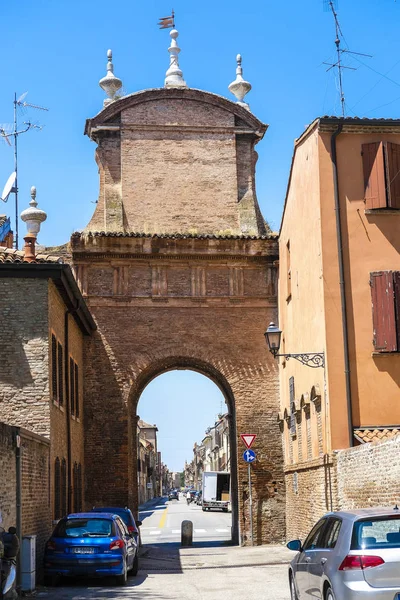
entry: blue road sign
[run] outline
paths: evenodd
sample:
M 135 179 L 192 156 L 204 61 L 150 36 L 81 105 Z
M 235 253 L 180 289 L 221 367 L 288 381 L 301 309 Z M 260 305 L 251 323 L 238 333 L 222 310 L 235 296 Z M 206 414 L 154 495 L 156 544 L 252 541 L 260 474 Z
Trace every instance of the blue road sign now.
M 250 463 L 254 462 L 256 459 L 256 455 L 254 451 L 250 449 L 247 449 L 243 454 L 243 458 L 245 462 Z

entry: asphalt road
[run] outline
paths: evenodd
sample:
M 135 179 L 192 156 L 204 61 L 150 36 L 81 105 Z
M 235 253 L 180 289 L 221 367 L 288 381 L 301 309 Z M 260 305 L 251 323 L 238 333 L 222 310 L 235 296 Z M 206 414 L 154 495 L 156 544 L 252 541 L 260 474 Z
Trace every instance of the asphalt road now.
M 182 521 L 189 520 L 193 522 L 193 542 L 217 541 L 222 542 L 231 540 L 231 513 L 225 513 L 219 510 L 203 512 L 201 507 L 192 503 L 188 506 L 185 497 L 181 494 L 179 501 L 175 500 L 167 501 L 164 497 L 159 503 L 140 512 L 140 517 L 142 521 L 141 532 L 142 543 L 146 544 L 180 542 Z
M 231 600 L 290 600 L 287 573 L 287 565 L 293 554 L 283 546 L 238 547 L 229 545 L 231 514 L 219 512 L 204 512 L 194 504 L 187 506 L 185 499 L 168 502 L 163 498 L 155 504 L 147 507 L 141 513 L 143 524 L 141 528 L 143 545 L 141 551 L 139 574 L 135 577 L 129 576 L 127 585 L 123 587 L 116 586 L 113 578 L 95 579 L 65 579 L 56 587 L 39 587 L 35 596 L 44 600 L 216 600 L 221 597 Z M 180 523 L 186 519 L 192 520 L 194 525 L 194 547 L 184 548 L 180 546 Z

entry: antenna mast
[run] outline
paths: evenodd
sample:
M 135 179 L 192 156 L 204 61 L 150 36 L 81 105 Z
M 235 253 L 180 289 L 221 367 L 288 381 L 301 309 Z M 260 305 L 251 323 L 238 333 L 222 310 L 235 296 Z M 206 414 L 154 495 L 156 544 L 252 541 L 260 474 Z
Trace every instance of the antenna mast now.
M 25 93 L 17 99 L 16 93 L 14 93 L 14 120 L 12 130 L 7 134 L 4 128 L 0 128 L 0 136 L 4 138 L 9 144 L 9 138 L 14 137 L 14 165 L 15 177 L 14 184 L 11 190 L 15 197 L 15 246 L 18 251 L 19 245 L 19 226 L 18 203 L 18 136 L 32 129 L 42 129 L 42 126 L 29 122 L 31 121 L 24 122 L 25 128 L 18 131 L 18 119 L 17 108 L 20 107 L 24 108 L 27 107 L 39 110 L 48 111 L 47 108 L 31 104 L 24 101 L 27 93 Z
M 355 68 L 343 65 L 342 58 L 343 53 L 365 56 L 371 58 L 371 55 L 356 52 L 352 52 L 346 48 L 341 48 L 341 41 L 344 37 L 340 25 L 334 4 L 335 0 L 328 0 L 327 3 L 333 15 L 335 24 L 335 32 L 336 36 L 335 41 L 337 58 L 336 62 L 332 64 L 324 62 L 323 64 L 329 65 L 328 71 L 332 68 L 337 67 L 338 73 L 339 92 L 340 94 L 341 111 L 342 117 L 345 117 L 345 97 L 343 87 L 343 78 L 342 73 L 343 69 L 358 70 Z
M 339 89 L 341 106 L 342 116 L 343 118 L 345 115 L 345 98 L 343 90 L 342 72 L 343 66 L 341 60 L 340 36 L 341 32 L 340 26 L 338 20 L 337 14 L 334 7 L 333 0 L 329 0 L 329 5 L 331 9 L 334 19 L 335 23 L 335 27 L 336 37 L 335 42 L 337 54 L 337 62 L 336 64 L 338 69 Z

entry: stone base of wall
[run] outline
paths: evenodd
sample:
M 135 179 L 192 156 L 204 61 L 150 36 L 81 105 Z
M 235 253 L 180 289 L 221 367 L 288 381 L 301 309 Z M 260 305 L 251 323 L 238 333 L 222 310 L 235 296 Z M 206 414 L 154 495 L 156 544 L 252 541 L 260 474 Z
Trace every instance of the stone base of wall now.
M 42 566 L 44 548 L 46 541 L 51 536 L 52 526 L 50 504 L 49 473 L 49 466 L 50 444 L 49 440 L 22 428 L 10 426 L 0 422 L 0 474 L 1 478 L 0 495 L 0 508 L 3 522 L 0 524 L 6 529 L 17 524 L 17 486 L 16 459 L 19 445 L 21 460 L 21 479 L 22 535 L 36 535 L 36 569 L 39 574 Z
M 297 538 L 304 539 L 315 522 L 325 513 L 331 510 L 349 510 L 358 508 L 384 506 L 389 508 L 400 504 L 400 435 L 388 441 L 367 444 L 335 452 L 304 463 L 287 466 L 285 470 L 286 494 L 286 510 L 287 520 L 286 541 Z

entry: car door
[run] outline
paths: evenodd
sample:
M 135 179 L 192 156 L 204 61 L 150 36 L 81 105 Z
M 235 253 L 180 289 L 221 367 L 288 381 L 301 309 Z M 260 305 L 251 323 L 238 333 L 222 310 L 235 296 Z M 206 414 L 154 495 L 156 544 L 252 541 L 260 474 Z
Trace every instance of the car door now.
M 122 519 L 118 518 L 117 523 L 118 527 L 120 531 L 121 538 L 124 540 L 126 549 L 127 559 L 127 567 L 129 571 L 132 568 L 136 550 L 136 545 L 134 540 Z
M 312 597 L 310 593 L 309 574 L 308 566 L 311 559 L 311 552 L 318 542 L 319 537 L 326 524 L 326 518 L 323 518 L 315 524 L 303 544 L 296 563 L 296 570 L 294 574 L 297 589 L 300 600 L 308 600 Z
M 336 517 L 328 517 L 326 526 L 319 537 L 316 546 L 310 551 L 309 556 L 310 560 L 308 564 L 310 593 L 313 598 L 323 599 L 323 582 L 331 564 L 334 551 L 341 527 L 342 520 Z

